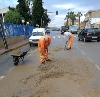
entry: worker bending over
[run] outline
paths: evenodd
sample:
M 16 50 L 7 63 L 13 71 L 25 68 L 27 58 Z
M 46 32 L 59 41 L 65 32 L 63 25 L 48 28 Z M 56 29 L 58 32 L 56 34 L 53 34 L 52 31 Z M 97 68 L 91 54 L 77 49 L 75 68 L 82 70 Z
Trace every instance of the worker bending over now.
M 45 65 L 45 60 L 48 61 L 53 61 L 49 59 L 48 54 L 48 46 L 49 46 L 51 41 L 51 37 L 46 35 L 44 36 L 42 36 L 39 40 L 38 44 L 38 48 L 40 55 L 40 59 L 41 65 Z
M 62 35 L 67 37 L 67 41 L 66 41 L 68 44 L 67 50 L 71 49 L 72 44 L 74 36 L 73 35 L 71 32 L 61 32 L 61 36 Z

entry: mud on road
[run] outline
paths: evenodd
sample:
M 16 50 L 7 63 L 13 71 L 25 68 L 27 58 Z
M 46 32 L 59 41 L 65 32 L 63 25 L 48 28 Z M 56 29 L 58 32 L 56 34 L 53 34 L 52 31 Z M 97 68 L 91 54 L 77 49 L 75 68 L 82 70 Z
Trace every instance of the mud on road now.
M 56 47 L 50 48 L 50 53 L 49 53 L 52 60 L 52 62 L 47 62 L 45 66 L 40 66 L 40 65 L 33 67 L 35 66 L 31 64 L 31 65 L 24 67 L 19 67 L 8 74 L 5 78 L 0 81 L 0 97 L 100 97 L 100 74 L 99 70 L 95 67 L 94 63 L 93 63 L 87 59 L 79 58 L 75 58 L 69 59 L 71 58 L 54 57 L 54 54 L 62 50 L 61 45 L 60 47 Z

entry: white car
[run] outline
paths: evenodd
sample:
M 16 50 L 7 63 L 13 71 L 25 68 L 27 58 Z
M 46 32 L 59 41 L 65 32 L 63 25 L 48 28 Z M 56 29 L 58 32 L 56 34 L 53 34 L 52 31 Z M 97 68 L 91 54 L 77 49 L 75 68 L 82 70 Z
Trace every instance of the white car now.
M 31 37 L 29 38 L 29 42 L 30 46 L 33 44 L 38 44 L 39 39 L 43 36 L 45 35 L 45 30 L 40 28 L 37 28 L 33 30 L 32 33 Z

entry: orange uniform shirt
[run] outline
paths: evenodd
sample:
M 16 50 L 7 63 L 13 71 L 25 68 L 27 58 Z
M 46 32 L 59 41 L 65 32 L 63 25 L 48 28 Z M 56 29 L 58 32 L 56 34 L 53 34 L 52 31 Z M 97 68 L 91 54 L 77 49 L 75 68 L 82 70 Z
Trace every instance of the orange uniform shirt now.
M 51 37 L 49 36 L 43 36 L 39 39 L 38 46 L 38 47 L 42 47 L 47 48 L 49 43 L 51 42 Z M 48 37 L 48 41 L 45 40 L 45 37 Z

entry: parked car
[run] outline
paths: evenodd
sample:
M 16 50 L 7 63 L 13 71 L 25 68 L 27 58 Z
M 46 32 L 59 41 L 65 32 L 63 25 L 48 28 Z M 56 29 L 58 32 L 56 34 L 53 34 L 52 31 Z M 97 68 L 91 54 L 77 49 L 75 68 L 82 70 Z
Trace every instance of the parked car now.
M 50 34 L 50 30 L 48 29 L 47 28 L 45 33 L 47 34 Z
M 60 28 L 58 28 L 54 27 L 53 29 L 52 27 L 52 31 L 60 31 Z
M 66 26 L 61 26 L 61 32 L 66 32 Z
M 45 35 L 46 29 L 44 28 L 37 28 L 33 29 L 32 33 L 35 32 L 43 32 Z
M 39 39 L 43 36 L 45 35 L 44 29 L 39 28 L 35 28 L 37 29 L 34 29 L 30 38 L 29 37 L 29 42 L 30 46 L 33 44 L 38 44 Z
M 97 40 L 98 43 L 100 40 L 100 28 L 87 28 L 83 29 L 80 33 L 79 31 L 78 37 L 78 41 L 83 40 L 85 43 L 88 39 L 89 41 L 93 40 Z
M 73 34 L 77 34 L 78 32 L 78 26 L 76 25 L 72 25 L 70 26 L 69 27 L 69 32 L 71 32 Z

